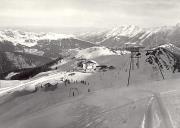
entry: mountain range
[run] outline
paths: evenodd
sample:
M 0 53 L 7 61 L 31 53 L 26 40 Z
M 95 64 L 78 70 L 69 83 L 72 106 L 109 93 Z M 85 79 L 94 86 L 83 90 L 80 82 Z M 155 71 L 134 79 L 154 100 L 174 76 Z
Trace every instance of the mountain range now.
M 91 47 L 96 45 L 91 43 L 90 42 L 81 40 L 72 35 L 59 34 L 55 33 L 43 33 L 25 32 L 16 30 L 12 30 L 8 29 L 9 30 L 1 30 L 0 33 L 0 51 L 19 52 L 37 55 L 39 56 L 43 56 L 55 59 L 56 58 L 65 53 L 68 52 L 69 49 L 80 48 L 86 48 Z
M 180 25 L 178 24 L 174 25 L 176 26 L 167 26 L 152 28 L 141 28 L 137 26 L 132 25 L 126 26 L 122 26 L 118 27 L 108 30 L 102 32 L 98 32 L 88 33 L 79 34 L 78 37 L 84 40 L 93 42 L 97 44 L 103 45 L 103 46 L 116 48 L 119 47 L 125 47 L 128 45 L 139 45 L 152 48 L 163 44 L 170 43 L 171 43 L 179 47 L 180 46 L 179 41 L 180 43 Z
M 66 53 L 71 49 L 75 49 L 77 48 L 82 49 L 100 45 L 107 47 L 114 48 L 124 47 L 128 45 L 139 45 L 152 48 L 161 45 L 168 43 L 174 44 L 175 46 L 179 47 L 180 35 L 180 25 L 176 24 L 175 26 L 165 26 L 153 28 L 141 28 L 137 26 L 133 25 L 125 26 L 121 26 L 110 29 L 104 31 L 90 32 L 73 35 L 68 35 L 56 33 L 41 33 L 27 32 L 16 30 L 10 30 L 12 29 L 4 30 L 0 30 L 0 51 L 6 51 L 21 52 L 26 53 L 53 58 L 57 58 L 60 55 Z
M 41 33 L 27 32 L 16 30 L 7 29 L 5 30 L 0 30 L 0 53 L 2 58 L 0 63 L 2 64 L 0 72 L 15 70 L 25 68 L 29 68 L 38 66 L 49 62 L 53 59 L 63 56 L 72 55 L 74 51 L 80 51 L 87 48 L 96 47 L 102 46 L 106 48 L 123 48 L 129 46 L 143 46 L 147 48 L 154 48 L 159 46 L 163 46 L 169 49 L 174 52 L 179 53 L 180 41 L 180 25 L 178 24 L 174 26 L 166 26 L 154 28 L 141 28 L 137 26 L 132 25 L 126 26 L 122 26 L 107 30 L 104 31 L 90 32 L 73 35 L 68 35 L 56 33 Z M 83 55 L 81 56 L 86 56 L 82 51 Z

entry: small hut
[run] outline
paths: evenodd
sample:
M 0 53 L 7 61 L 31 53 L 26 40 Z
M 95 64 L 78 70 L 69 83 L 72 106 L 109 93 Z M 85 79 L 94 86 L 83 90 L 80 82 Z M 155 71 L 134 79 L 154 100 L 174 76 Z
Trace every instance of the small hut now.
M 95 61 L 93 60 L 81 60 L 81 61 L 77 63 L 77 66 L 81 68 L 85 71 L 87 72 L 89 71 L 93 71 L 97 68 L 95 67 L 99 64 Z

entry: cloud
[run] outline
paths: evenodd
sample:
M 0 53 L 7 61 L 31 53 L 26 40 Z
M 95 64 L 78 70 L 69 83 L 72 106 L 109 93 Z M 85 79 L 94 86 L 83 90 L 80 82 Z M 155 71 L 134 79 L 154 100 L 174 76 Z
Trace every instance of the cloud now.
M 116 25 L 131 24 L 139 25 L 144 26 L 154 26 L 164 24 L 169 25 L 179 21 L 180 17 L 176 14 L 180 13 L 180 5 L 179 0 L 1 0 L 0 9 L 0 22 L 1 26 L 4 25 L 8 26 L 9 25 L 25 25 L 54 26 L 60 26 L 65 27 L 63 26 L 88 27 L 111 27 Z

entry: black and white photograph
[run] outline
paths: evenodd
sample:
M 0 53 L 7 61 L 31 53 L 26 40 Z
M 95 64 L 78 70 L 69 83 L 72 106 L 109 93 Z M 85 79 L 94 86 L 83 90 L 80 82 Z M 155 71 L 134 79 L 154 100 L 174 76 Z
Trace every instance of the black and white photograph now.
M 0 128 L 180 128 L 180 0 L 0 0 Z

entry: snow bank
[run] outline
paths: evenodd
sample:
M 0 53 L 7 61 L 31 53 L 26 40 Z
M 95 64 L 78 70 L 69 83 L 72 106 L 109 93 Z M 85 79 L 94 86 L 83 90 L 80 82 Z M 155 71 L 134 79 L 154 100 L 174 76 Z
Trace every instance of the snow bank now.
M 37 85 L 33 84 L 29 86 L 25 86 L 24 90 L 30 92 L 34 92 L 36 90 L 36 86 Z
M 22 81 L 16 80 L 0 80 L 0 89 L 8 87 L 16 86 L 22 83 Z

